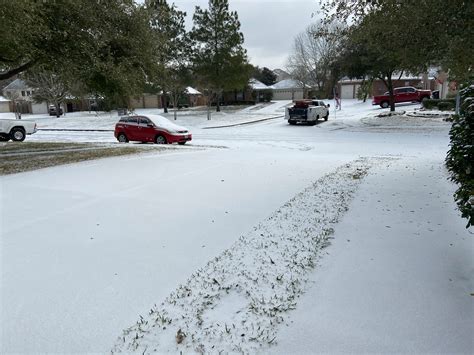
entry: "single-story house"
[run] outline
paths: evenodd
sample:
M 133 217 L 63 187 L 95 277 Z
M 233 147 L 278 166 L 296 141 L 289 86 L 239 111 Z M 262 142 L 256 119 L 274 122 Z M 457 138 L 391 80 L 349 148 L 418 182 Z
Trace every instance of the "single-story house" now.
M 304 84 L 300 81 L 293 79 L 285 79 L 278 82 L 269 87 L 273 90 L 273 100 L 295 100 L 304 98 L 305 94 L 310 88 L 309 86 Z
M 270 96 L 266 93 L 273 91 L 271 87 L 272 86 L 267 86 L 267 85 L 252 77 L 249 81 L 248 85 L 253 94 L 252 97 L 256 99 L 255 100 L 256 102 L 260 102 L 265 101 L 267 95 L 267 101 Z
M 130 98 L 130 109 L 143 108 L 163 108 L 162 92 L 155 94 L 144 93 L 140 96 Z M 203 94 L 197 90 L 189 86 L 185 89 L 185 97 L 180 100 L 180 103 L 185 102 L 190 106 L 199 106 L 206 105 L 206 100 Z M 170 100 L 168 99 L 168 105 Z
M 399 87 L 410 86 L 422 89 L 437 90 L 437 88 L 435 77 L 428 75 L 409 75 L 394 75 L 392 78 L 393 88 Z M 342 99 L 352 99 L 357 98 L 357 93 L 363 81 L 362 79 L 352 79 L 345 77 L 338 82 L 338 91 Z M 381 79 L 375 79 L 373 82 L 370 97 L 384 94 L 387 90 L 387 88 Z

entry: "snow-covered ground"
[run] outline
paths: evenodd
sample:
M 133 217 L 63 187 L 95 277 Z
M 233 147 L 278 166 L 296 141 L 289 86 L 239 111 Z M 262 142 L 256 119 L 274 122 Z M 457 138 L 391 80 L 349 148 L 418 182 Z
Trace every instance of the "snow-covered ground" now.
M 345 100 L 341 111 L 331 110 L 330 120 L 314 126 L 290 126 L 280 117 L 254 124 L 215 129 L 203 128 L 281 116 L 288 101 L 214 114 L 210 124 L 204 112 L 189 112 L 178 117 L 178 124 L 192 128 L 193 140 L 186 150 L 177 149 L 165 154 L 152 153 L 86 162 L 0 177 L 1 291 L 1 353 L 101 353 L 113 351 L 210 352 L 227 351 L 295 353 L 334 352 L 419 352 L 473 353 L 473 236 L 457 212 L 452 197 L 455 187 L 448 181 L 443 162 L 448 146 L 449 123 L 435 117 L 375 117 L 384 111 L 367 103 Z M 73 114 L 64 118 L 34 117 L 41 129 L 112 129 L 118 116 Z M 116 143 L 112 132 L 41 131 L 27 138 L 32 141 L 71 141 Z M 402 105 L 400 109 L 413 111 L 416 105 Z

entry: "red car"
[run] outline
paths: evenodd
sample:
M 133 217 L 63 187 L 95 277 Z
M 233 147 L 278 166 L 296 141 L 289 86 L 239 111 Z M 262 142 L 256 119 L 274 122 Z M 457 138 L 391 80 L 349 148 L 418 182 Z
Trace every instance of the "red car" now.
M 413 87 L 399 87 L 394 89 L 394 99 L 395 103 L 408 102 L 422 102 L 426 98 L 430 99 L 431 95 L 431 90 L 420 90 Z M 374 96 L 372 103 L 374 105 L 379 105 L 383 108 L 388 108 L 390 105 L 389 94 L 387 91 L 384 95 Z
M 115 128 L 114 134 L 119 142 L 139 141 L 144 142 L 153 142 L 159 144 L 168 144 L 177 143 L 181 145 L 192 140 L 192 136 L 186 128 L 176 125 L 164 117 L 157 115 L 133 115 L 121 117 Z

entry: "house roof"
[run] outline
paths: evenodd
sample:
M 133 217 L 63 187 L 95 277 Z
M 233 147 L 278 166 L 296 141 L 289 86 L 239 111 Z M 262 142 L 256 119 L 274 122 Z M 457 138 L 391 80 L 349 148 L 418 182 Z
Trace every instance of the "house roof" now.
M 249 81 L 249 86 L 254 90 L 263 90 L 271 88 L 258 80 L 254 78 L 251 78 Z
M 281 81 L 287 79 L 291 77 L 291 75 L 287 72 L 281 69 L 277 68 L 278 69 L 274 69 L 273 72 L 276 76 L 277 74 L 277 81 Z
M 7 102 L 12 101 L 2 96 L 0 96 L 0 102 Z
M 15 79 L 15 80 L 5 87 L 4 90 L 22 90 L 31 88 L 26 84 L 26 82 L 20 79 Z
M 269 87 L 277 90 L 280 89 L 301 89 L 303 85 L 304 84 L 300 81 L 293 79 L 286 79 L 278 82 L 271 86 Z
M 187 94 L 192 95 L 201 95 L 202 93 L 195 89 L 189 86 L 188 86 L 185 91 Z

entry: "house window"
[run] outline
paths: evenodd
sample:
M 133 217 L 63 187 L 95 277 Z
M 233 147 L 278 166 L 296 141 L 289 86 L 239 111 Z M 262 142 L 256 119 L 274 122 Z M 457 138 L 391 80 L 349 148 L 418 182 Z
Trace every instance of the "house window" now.
M 23 97 L 26 96 L 25 93 L 25 91 L 21 91 L 21 93 Z
M 31 96 L 31 91 L 27 91 L 27 96 Z

